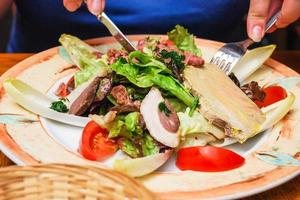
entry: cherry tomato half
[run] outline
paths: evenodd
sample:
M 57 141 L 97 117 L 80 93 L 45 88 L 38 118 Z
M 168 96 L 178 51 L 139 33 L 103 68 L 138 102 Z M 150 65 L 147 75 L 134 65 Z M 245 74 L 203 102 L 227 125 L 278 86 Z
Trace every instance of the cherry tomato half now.
M 91 121 L 84 127 L 80 144 L 79 152 L 83 155 L 83 157 L 90 160 L 94 160 L 101 161 L 106 159 L 112 156 L 117 150 L 117 144 L 115 141 L 108 138 L 108 134 L 107 130 L 99 126 L 96 122 L 92 121 Z
M 177 158 L 176 163 L 177 167 L 181 170 L 189 170 L 207 172 L 217 172 L 229 170 L 242 166 L 245 161 L 245 159 L 241 156 L 232 151 L 222 148 L 215 147 L 211 146 L 197 146 L 193 147 L 189 147 L 180 149 L 177 153 Z
M 74 76 L 72 76 L 65 85 L 65 83 L 62 83 L 59 87 L 57 91 L 57 96 L 58 96 L 63 98 L 69 95 L 70 91 L 69 92 L 69 88 L 73 88 L 74 86 Z
M 285 89 L 279 86 L 270 86 L 263 89 L 263 90 L 265 93 L 265 97 L 263 101 L 255 101 L 255 102 L 260 108 L 269 106 L 270 105 L 286 98 L 287 97 L 287 93 Z

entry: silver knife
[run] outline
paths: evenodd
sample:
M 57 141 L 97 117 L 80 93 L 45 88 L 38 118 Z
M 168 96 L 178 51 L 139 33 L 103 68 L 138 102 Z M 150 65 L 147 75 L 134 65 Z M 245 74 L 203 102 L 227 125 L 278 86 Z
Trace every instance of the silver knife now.
M 131 52 L 136 50 L 136 49 L 133 45 L 119 29 L 110 19 L 103 11 L 102 13 L 97 16 L 97 19 L 103 23 L 109 31 L 114 38 L 121 44 L 126 51 Z

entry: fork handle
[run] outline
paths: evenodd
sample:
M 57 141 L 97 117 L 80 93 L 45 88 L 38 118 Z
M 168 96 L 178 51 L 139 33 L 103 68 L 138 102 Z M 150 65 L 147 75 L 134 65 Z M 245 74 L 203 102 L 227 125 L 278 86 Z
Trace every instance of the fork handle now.
M 279 10 L 269 18 L 266 24 L 265 29 L 265 33 L 276 23 L 277 19 L 280 14 L 280 10 Z
M 271 16 L 268 20 L 265 27 L 265 31 L 264 31 L 265 33 L 276 23 L 277 19 L 280 14 L 280 10 L 278 7 L 278 10 L 272 15 Z M 249 46 L 255 43 L 252 39 L 248 38 L 242 42 L 242 45 L 245 51 L 246 51 Z

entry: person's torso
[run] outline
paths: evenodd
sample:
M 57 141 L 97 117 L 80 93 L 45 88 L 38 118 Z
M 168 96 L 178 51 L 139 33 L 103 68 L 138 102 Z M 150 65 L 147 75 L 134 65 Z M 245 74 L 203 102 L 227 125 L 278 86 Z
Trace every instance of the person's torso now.
M 248 1 L 244 0 L 187 0 L 183 1 L 165 0 L 158 1 L 148 0 L 130 0 L 126 1 L 114 0 L 107 0 L 105 10 L 106 13 L 125 34 L 163 34 L 172 29 L 177 23 L 189 29 L 189 31 L 198 37 L 219 40 L 226 40 L 236 26 L 240 25 L 247 10 L 248 6 Z M 9 47 L 9 51 L 18 52 L 37 52 L 59 44 L 57 40 L 62 33 L 67 33 L 72 34 L 84 39 L 89 38 L 105 36 L 109 36 L 109 33 L 103 25 L 97 21 L 96 17 L 89 13 L 84 5 L 77 11 L 72 13 L 67 11 L 63 6 L 63 0 L 44 0 L 40 1 L 32 0 L 15 0 L 17 8 L 17 14 L 13 26 Z

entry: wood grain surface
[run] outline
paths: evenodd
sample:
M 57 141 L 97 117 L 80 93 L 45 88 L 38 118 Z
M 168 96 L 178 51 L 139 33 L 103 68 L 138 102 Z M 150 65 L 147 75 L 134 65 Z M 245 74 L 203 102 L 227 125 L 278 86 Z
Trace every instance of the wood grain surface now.
M 300 200 L 300 175 L 292 180 L 280 186 L 265 192 L 249 197 L 242 199 L 245 200 Z M 300 73 L 300 51 L 275 51 L 271 57 L 285 64 L 299 73 Z M 28 57 L 33 54 L 0 54 L 0 75 L 2 74 L 11 67 L 17 63 Z M 8 166 L 15 164 L 11 161 L 0 151 L 0 167 Z

